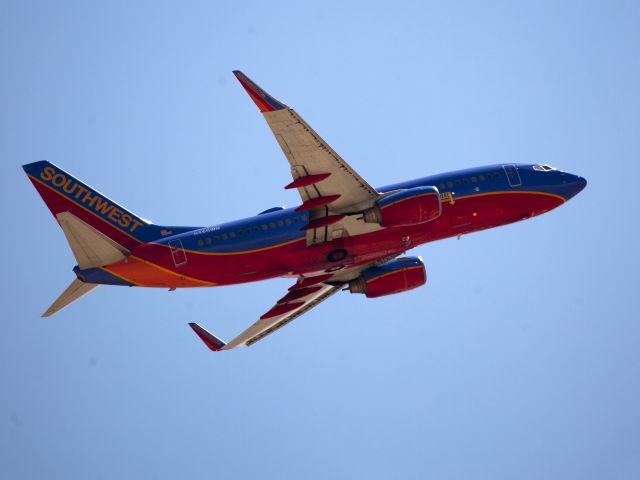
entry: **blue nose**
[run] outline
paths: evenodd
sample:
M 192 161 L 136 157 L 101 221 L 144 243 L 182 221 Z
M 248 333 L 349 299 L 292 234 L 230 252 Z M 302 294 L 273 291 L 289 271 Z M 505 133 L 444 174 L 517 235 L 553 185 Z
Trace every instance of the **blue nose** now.
M 574 175 L 570 175 L 571 178 L 563 185 L 563 190 L 562 195 L 568 200 L 575 196 L 585 188 L 587 184 L 587 180 L 582 177 Z

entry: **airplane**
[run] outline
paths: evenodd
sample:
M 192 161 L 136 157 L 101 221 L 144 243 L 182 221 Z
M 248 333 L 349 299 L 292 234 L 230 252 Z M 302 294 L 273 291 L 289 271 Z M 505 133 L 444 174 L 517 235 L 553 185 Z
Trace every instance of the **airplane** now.
M 160 226 L 143 219 L 48 161 L 39 161 L 22 167 L 61 227 L 78 264 L 73 269 L 76 278 L 42 315 L 47 318 L 102 285 L 149 287 L 175 289 L 239 284 L 281 277 L 297 280 L 255 323 L 227 343 L 196 323 L 188 324 L 210 350 L 217 351 L 252 345 L 284 326 L 341 290 L 374 298 L 414 289 L 427 283 L 425 264 L 419 256 L 406 256 L 406 251 L 422 244 L 513 223 L 551 211 L 578 194 L 586 185 L 586 179 L 545 164 L 498 164 L 445 173 L 374 188 L 326 143 L 294 110 L 272 97 L 240 71 L 232 72 L 260 110 L 289 163 L 292 181 L 283 188 L 297 190 L 301 202 L 293 208 L 274 207 L 248 218 L 206 227 Z

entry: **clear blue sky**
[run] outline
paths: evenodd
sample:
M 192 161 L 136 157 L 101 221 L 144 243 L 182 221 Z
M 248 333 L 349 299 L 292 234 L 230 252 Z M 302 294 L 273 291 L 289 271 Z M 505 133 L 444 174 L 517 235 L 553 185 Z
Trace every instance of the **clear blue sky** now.
M 312 7 L 303 2 L 4 2 L 0 6 L 0 190 L 4 237 L 0 345 L 0 477 L 10 479 L 247 478 L 640 479 L 640 367 L 638 309 L 638 186 L 640 155 L 640 8 L 638 2 L 318 2 Z M 165 224 L 208 225 L 254 214 L 273 205 L 294 205 L 297 194 L 281 189 L 289 180 L 287 164 L 262 117 L 230 72 L 239 67 L 277 98 L 293 107 L 372 184 L 378 185 L 466 167 L 503 162 L 547 162 L 589 179 L 588 188 L 565 206 L 534 220 L 414 249 L 427 262 L 429 285 L 409 293 L 373 300 L 343 293 L 252 348 L 216 355 L 206 350 L 186 324 L 193 320 L 230 339 L 272 305 L 290 283 L 286 279 L 229 288 L 173 291 L 103 287 L 55 317 L 41 320 L 40 315 L 72 279 L 74 260 L 58 227 L 19 166 L 42 158 L 51 160 L 144 217 Z

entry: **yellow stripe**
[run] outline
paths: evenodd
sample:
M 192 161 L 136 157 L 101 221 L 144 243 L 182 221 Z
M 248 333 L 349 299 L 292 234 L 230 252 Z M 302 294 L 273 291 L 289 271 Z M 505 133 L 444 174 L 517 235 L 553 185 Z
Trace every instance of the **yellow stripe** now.
M 460 196 L 460 197 L 453 195 L 453 200 L 457 202 L 458 200 L 477 197 L 484 196 L 492 195 L 509 194 L 534 194 L 548 196 L 560 199 L 564 202 L 566 202 L 565 198 L 559 195 L 545 192 L 529 191 L 501 191 L 497 192 L 490 192 L 474 194 Z
M 200 283 L 204 286 L 214 286 L 218 285 L 217 283 L 204 281 L 191 277 L 174 272 L 164 268 L 156 264 L 132 255 L 131 257 L 135 258 L 140 261 L 145 265 L 151 266 L 170 274 L 176 276 L 198 283 Z M 145 284 L 137 282 L 129 278 L 122 275 L 111 270 L 107 267 L 98 267 L 102 270 L 123 280 L 136 286 L 145 286 Z
M 237 255 L 260 252 L 280 247 L 291 244 L 296 242 L 305 240 L 305 237 L 302 237 L 272 246 L 251 250 L 242 251 L 238 252 L 205 252 L 192 250 L 183 248 L 183 251 L 198 255 L 220 256 L 231 255 Z M 169 245 L 161 243 L 151 242 L 150 243 L 172 249 Z
M 39 183 L 43 186 L 47 188 L 61 196 L 65 199 L 75 204 L 89 213 L 93 215 L 97 218 L 101 220 L 111 227 L 114 228 L 142 245 L 143 242 L 122 230 L 118 227 L 108 222 L 103 218 L 98 215 L 85 207 L 81 204 L 76 201 L 71 199 L 55 189 L 29 174 L 28 175 L 29 177 Z M 142 226 L 149 225 L 143 222 L 142 221 Z M 111 200 L 110 203 L 116 205 Z M 98 194 L 97 193 L 94 189 L 94 193 Z

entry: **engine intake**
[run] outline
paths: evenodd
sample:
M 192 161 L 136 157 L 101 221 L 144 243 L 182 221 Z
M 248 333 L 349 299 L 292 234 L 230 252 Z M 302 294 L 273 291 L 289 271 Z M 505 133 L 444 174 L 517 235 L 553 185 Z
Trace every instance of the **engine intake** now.
M 365 294 L 367 298 L 374 298 L 398 293 L 414 289 L 425 284 L 427 279 L 424 263 L 420 257 L 404 257 L 392 260 L 382 265 L 370 268 L 364 271 L 361 276 L 349 283 L 349 289 L 351 293 L 360 293 Z
M 424 223 L 438 218 L 443 213 L 438 189 L 434 186 L 426 186 L 398 191 L 377 201 L 375 206 L 363 212 L 365 223 L 377 223 L 384 227 L 409 226 Z

